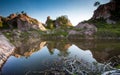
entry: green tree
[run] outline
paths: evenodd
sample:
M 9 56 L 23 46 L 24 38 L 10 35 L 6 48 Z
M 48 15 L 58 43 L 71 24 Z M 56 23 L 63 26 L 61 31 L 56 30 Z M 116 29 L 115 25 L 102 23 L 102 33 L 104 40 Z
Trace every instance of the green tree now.
M 71 25 L 70 21 L 66 15 L 62 16 L 61 16 L 56 19 L 57 24 L 60 26 L 66 26 L 64 27 L 68 26 L 72 26 L 72 23 Z
M 54 24 L 53 20 L 49 18 L 48 20 L 47 18 L 46 25 L 48 26 L 45 26 L 49 29 L 53 29 L 54 28 Z

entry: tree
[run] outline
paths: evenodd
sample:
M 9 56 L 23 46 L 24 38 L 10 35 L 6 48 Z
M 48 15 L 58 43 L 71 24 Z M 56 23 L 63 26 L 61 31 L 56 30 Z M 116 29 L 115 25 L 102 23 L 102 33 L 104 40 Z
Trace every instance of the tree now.
M 49 15 L 47 18 L 46 24 L 47 26 L 46 27 L 50 29 L 53 29 L 54 27 L 54 23 L 52 19 L 51 20 Z
M 21 11 L 22 14 L 24 14 L 24 11 Z
M 67 16 L 65 15 L 63 16 L 61 16 L 56 19 L 56 20 L 60 25 L 65 26 L 68 24 L 69 20 Z
M 27 16 L 27 13 L 23 11 L 20 12 L 24 15 Z
M 99 6 L 100 4 L 99 0 L 98 2 L 97 0 L 94 4 L 94 6 Z

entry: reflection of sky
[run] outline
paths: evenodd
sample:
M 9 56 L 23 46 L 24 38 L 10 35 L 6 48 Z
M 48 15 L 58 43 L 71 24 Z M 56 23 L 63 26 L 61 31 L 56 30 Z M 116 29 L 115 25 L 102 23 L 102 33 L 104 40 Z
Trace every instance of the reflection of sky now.
M 95 1 L 100 1 L 101 3 L 105 3 L 109 1 L 110 0 L 0 0 L 0 15 L 4 16 L 8 16 L 9 14 L 23 11 L 27 12 L 29 15 L 35 18 L 36 18 L 44 23 L 46 19 L 47 16 L 51 16 L 51 18 L 55 19 L 57 17 L 63 15 L 68 15 L 68 17 L 74 25 L 78 24 L 78 22 L 89 19 L 92 15 L 94 10 L 97 8 L 93 6 L 93 5 Z
M 2 70 L 3 74 L 7 75 L 7 74 L 11 75 L 15 74 L 16 75 L 20 74 L 22 75 L 27 72 L 30 71 L 40 71 L 44 69 L 47 65 L 51 66 L 51 63 L 54 63 L 55 61 L 60 62 L 57 60 L 60 60 L 58 59 L 62 57 L 58 55 L 58 54 L 62 53 L 60 52 L 64 50 L 62 50 L 54 49 L 53 52 L 52 56 L 48 49 L 46 45 L 45 47 L 44 47 L 37 52 L 34 53 L 29 57 L 28 58 L 24 57 L 17 58 L 13 56 L 12 56 L 8 59 L 6 63 L 3 67 Z M 78 48 L 77 46 L 73 45 L 72 46 L 68 48 L 68 52 L 70 52 L 67 57 L 69 58 L 70 57 L 75 58 L 76 55 L 78 57 L 81 62 L 86 64 L 87 62 L 90 66 L 89 67 L 91 66 L 92 62 L 96 62 L 96 61 L 93 57 L 91 52 L 88 50 L 85 51 Z
M 83 50 L 74 45 L 72 45 L 69 49 L 70 53 L 71 52 L 70 56 L 71 54 L 73 58 L 75 55 L 76 57 L 84 62 L 92 62 L 90 63 L 95 62 L 97 61 L 94 59 L 92 54 L 90 50 Z

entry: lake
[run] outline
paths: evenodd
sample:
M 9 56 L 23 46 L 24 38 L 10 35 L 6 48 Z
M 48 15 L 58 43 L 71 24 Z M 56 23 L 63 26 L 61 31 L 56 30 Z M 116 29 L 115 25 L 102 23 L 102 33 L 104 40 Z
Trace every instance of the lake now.
M 120 63 L 120 40 L 71 40 L 64 40 L 60 39 L 59 41 L 51 40 L 37 40 L 37 42 L 32 43 L 23 42 L 20 47 L 17 48 L 11 56 L 10 56 L 1 69 L 0 74 L 1 75 L 100 75 L 100 74 L 113 69 L 112 67 L 118 66 Z

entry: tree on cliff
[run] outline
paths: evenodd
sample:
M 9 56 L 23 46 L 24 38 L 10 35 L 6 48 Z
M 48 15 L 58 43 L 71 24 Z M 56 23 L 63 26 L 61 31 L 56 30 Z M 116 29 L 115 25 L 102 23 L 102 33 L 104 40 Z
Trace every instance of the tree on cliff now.
M 94 4 L 94 6 L 99 6 L 100 4 L 99 0 L 98 2 L 97 0 Z

